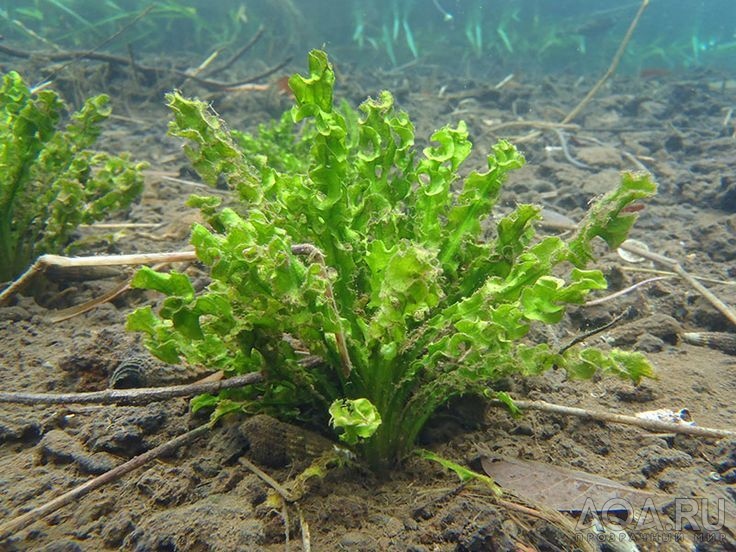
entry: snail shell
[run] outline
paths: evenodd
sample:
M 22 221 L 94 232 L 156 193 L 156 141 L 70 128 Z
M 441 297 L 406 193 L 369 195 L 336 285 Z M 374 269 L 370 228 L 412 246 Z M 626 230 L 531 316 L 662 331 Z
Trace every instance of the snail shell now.
M 682 338 L 685 342 L 693 345 L 706 346 L 723 352 L 730 355 L 736 355 L 736 334 L 724 332 L 693 332 L 682 334 Z
M 152 364 L 150 359 L 141 355 L 132 355 L 123 359 L 112 373 L 109 379 L 109 387 L 115 389 L 125 389 L 145 387 L 148 379 L 147 373 Z

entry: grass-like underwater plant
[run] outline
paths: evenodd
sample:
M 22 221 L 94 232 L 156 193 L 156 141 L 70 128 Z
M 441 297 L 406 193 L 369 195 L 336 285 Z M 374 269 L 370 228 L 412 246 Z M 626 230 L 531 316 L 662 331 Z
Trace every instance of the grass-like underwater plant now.
M 601 271 L 584 268 L 592 258 L 591 241 L 600 236 L 612 247 L 623 242 L 636 216 L 623 209 L 631 202 L 655 193 L 655 185 L 644 174 L 625 174 L 618 188 L 595 202 L 573 238 L 566 241 L 558 237 L 535 238 L 534 222 L 539 218 L 539 208 L 524 204 L 492 225 L 491 238 L 484 239 L 485 228 L 507 173 L 522 166 L 524 158 L 505 140 L 495 145 L 484 170 L 461 176 L 461 168 L 472 148 L 464 122 L 439 129 L 431 137 L 432 145 L 419 152 L 415 146 L 413 126 L 407 114 L 396 109 L 390 92 L 364 102 L 358 111 L 333 103 L 334 73 L 323 51 L 309 54 L 310 75 L 290 78 L 297 105 L 280 120 L 254 136 L 232 131 L 203 103 L 174 93 L 167 98 L 175 117 L 169 131 L 190 141 L 186 151 L 201 177 L 212 184 L 222 175 L 239 192 L 243 208 L 220 208 L 215 198 L 195 197 L 189 201 L 203 210 L 211 226 L 194 225 L 191 239 L 200 261 L 209 268 L 211 283 L 198 293 L 186 275 L 142 269 L 134 278 L 134 286 L 162 291 L 167 295 L 157 315 L 150 306 L 135 311 L 128 320 L 129 329 L 145 332 L 149 349 L 166 362 L 186 361 L 235 374 L 261 370 L 267 378 L 263 384 L 193 399 L 193 408 L 214 407 L 214 418 L 233 411 L 260 412 L 335 427 L 341 439 L 376 468 L 386 468 L 408 455 L 420 431 L 435 410 L 453 397 L 471 393 L 506 398 L 492 389 L 500 377 L 522 378 L 559 365 L 574 377 L 590 377 L 597 369 L 637 381 L 652 371 L 642 354 L 577 346 L 560 354 L 546 345 L 525 342 L 531 323 L 555 324 L 563 318 L 566 304 L 581 303 L 589 291 L 607 286 Z M 305 355 L 320 357 L 321 362 L 301 363 Z
M 115 210 L 127 207 L 140 193 L 143 184 L 142 165 L 131 162 L 126 155 L 117 156 L 90 150 L 100 134 L 100 124 L 110 113 L 107 95 L 89 98 L 62 129 L 60 122 L 66 108 L 57 93 L 51 90 L 31 92 L 17 72 L 10 72 L 4 76 L 0 90 L 0 282 L 10 280 L 19 274 L 43 253 L 60 253 L 68 243 L 79 224 L 98 221 Z

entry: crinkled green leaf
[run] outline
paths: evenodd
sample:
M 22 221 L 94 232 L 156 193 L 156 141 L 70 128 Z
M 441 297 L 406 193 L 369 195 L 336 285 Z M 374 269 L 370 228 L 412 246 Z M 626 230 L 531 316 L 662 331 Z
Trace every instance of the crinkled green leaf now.
M 636 212 L 624 212 L 624 208 L 637 200 L 652 196 L 656 191 L 656 185 L 649 174 L 624 172 L 619 187 L 600 198 L 591 206 L 583 221 L 579 224 L 576 236 L 570 241 L 571 258 L 579 267 L 593 259 L 591 243 L 595 237 L 601 237 L 607 243 L 610 248 L 615 248 L 625 241 L 632 226 L 638 216 Z
M 499 391 L 491 393 L 492 397 L 503 403 L 507 408 L 512 416 L 517 416 L 521 414 L 520 409 L 516 405 L 512 397 L 507 393 L 502 391 Z
M 423 152 L 425 157 L 420 163 L 417 170 L 420 184 L 416 192 L 417 196 L 415 207 L 420 223 L 419 231 L 423 240 L 430 246 L 439 248 L 443 241 L 443 220 L 447 215 L 452 203 L 453 197 L 450 191 L 453 184 L 458 178 L 457 170 L 467 157 L 472 149 L 465 123 L 461 121 L 455 129 L 448 126 L 436 131 L 430 138 L 436 145 L 425 148 Z
M 417 449 L 417 453 L 421 458 L 439 463 L 440 465 L 456 474 L 462 483 L 466 483 L 474 480 L 483 483 L 489 487 L 495 492 L 497 496 L 501 496 L 502 492 L 496 483 L 488 476 L 477 472 L 425 449 Z
M 596 270 L 583 271 L 575 268 L 570 275 L 571 283 L 566 286 L 564 280 L 551 276 L 543 276 L 536 280 L 533 284 L 526 286 L 521 295 L 521 302 L 525 317 L 531 320 L 538 320 L 550 324 L 559 322 L 564 314 L 566 304 L 582 303 L 588 292 L 594 289 L 605 289 L 607 284 L 601 272 Z
M 382 242 L 373 242 L 373 248 L 368 254 L 365 261 L 371 269 L 372 279 L 372 300 L 367 306 L 377 308 L 372 323 L 373 335 L 377 341 L 395 340 L 400 342 L 411 324 L 425 318 L 433 307 L 437 306 L 442 298 L 442 290 L 438 283 L 440 270 L 431 251 L 425 251 L 406 242 L 400 242 L 389 251 L 385 250 Z
M 211 420 L 213 423 L 228 414 L 235 412 L 242 411 L 243 407 L 241 402 L 219 397 L 214 410 L 211 416 Z
M 131 281 L 131 287 L 138 288 L 154 289 L 167 295 L 179 297 L 188 302 L 194 298 L 194 289 L 189 279 L 186 275 L 177 272 L 165 273 L 161 273 L 144 266 L 136 272 Z
M 355 445 L 360 441 L 370 438 L 381 424 L 381 418 L 375 406 L 366 398 L 345 400 L 335 400 L 329 407 L 330 423 L 334 428 L 342 430 L 340 434 L 340 439 L 350 445 Z
M 213 408 L 217 406 L 220 399 L 218 396 L 210 394 L 203 394 L 192 398 L 190 402 L 190 406 L 192 413 L 196 413 L 200 410 L 204 408 Z
M 152 336 L 156 333 L 156 331 L 164 325 L 160 318 L 157 317 L 150 306 L 146 306 L 138 309 L 129 315 L 126 324 L 126 329 L 130 331 L 140 331 Z
M 507 173 L 524 165 L 524 159 L 512 145 L 502 140 L 494 146 L 494 153 L 488 157 L 488 171 L 483 173 L 473 172 L 466 178 L 462 189 L 448 215 L 448 222 L 443 232 L 446 237 L 439 258 L 448 271 L 454 271 L 461 262 L 456 258 L 464 243 L 469 239 L 476 240 L 481 233 L 482 223 L 490 214 L 497 200 L 503 182 Z M 502 238 L 508 240 L 507 235 Z
M 128 316 L 126 327 L 127 331 L 137 331 L 147 333 L 146 345 L 151 352 L 157 357 L 165 362 L 175 364 L 179 362 L 180 358 L 179 348 L 177 342 L 177 334 L 172 333 L 171 324 L 163 321 L 154 314 L 150 306 L 148 306 L 135 311 Z
M 623 351 L 619 349 L 613 349 L 608 354 L 597 349 L 589 348 L 587 349 L 574 349 L 565 353 L 567 369 L 571 376 L 577 378 L 588 378 L 598 371 L 615 375 L 624 378 L 629 379 L 637 385 L 643 377 L 654 378 L 655 374 L 651 365 L 643 354 L 636 352 Z
M 309 77 L 304 77 L 295 73 L 289 80 L 289 86 L 296 99 L 296 106 L 292 116 L 297 122 L 308 116 L 315 116 L 320 111 L 330 112 L 333 107 L 333 90 L 335 79 L 334 73 L 324 52 L 313 49 L 308 55 Z
M 200 211 L 208 217 L 215 215 L 222 201 L 221 198 L 214 196 L 200 196 L 192 193 L 187 200 L 186 204 L 191 207 L 200 209 Z
M 174 114 L 174 118 L 169 127 L 169 134 L 187 139 L 189 143 L 185 148 L 185 152 L 202 179 L 209 184 L 215 186 L 220 178 L 225 178 L 229 185 L 238 190 L 244 200 L 248 202 L 258 201 L 262 193 L 262 188 L 248 166 L 243 164 L 243 155 L 236 140 L 218 117 L 203 102 L 186 99 L 177 92 L 173 92 L 166 95 L 167 104 Z
M 525 316 L 531 320 L 536 320 L 551 324 L 559 322 L 564 314 L 564 305 L 558 302 L 557 298 L 559 289 L 564 285 L 564 282 L 558 278 L 548 276 L 544 276 L 536 280 L 533 284 L 525 286 L 521 295 L 521 301 Z

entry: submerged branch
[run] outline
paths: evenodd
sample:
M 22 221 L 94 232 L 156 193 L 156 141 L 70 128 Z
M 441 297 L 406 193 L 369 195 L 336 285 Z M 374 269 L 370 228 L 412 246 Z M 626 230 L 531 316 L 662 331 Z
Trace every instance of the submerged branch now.
M 129 66 L 135 71 L 149 78 L 155 78 L 162 73 L 166 73 L 194 81 L 210 90 L 225 91 L 238 88 L 269 76 L 282 68 L 291 61 L 291 57 L 285 58 L 282 62 L 251 77 L 233 82 L 224 82 L 198 76 L 187 71 L 168 67 L 144 65 L 134 61 L 130 56 L 121 56 L 91 51 L 35 52 L 21 50 L 0 44 L 0 52 L 15 57 L 24 59 L 35 58 L 44 59 L 54 62 L 73 62 L 80 59 L 84 59 L 109 63 L 116 65 Z
M 713 438 L 719 438 L 736 437 L 736 431 L 673 423 L 607 412 L 589 410 L 550 403 L 539 400 L 514 400 L 514 404 L 521 409 L 529 409 L 570 416 L 575 416 L 580 418 L 635 426 L 652 431 L 663 433 L 676 433 Z M 492 405 L 497 406 L 507 406 L 501 400 L 493 400 Z
M 200 382 L 184 385 L 153 388 L 125 389 L 121 390 L 117 389 L 83 393 L 64 393 L 56 394 L 12 392 L 0 392 L 0 403 L 10 403 L 31 405 L 44 404 L 122 404 L 126 405 L 143 404 L 179 397 L 191 396 L 206 393 L 215 393 L 223 389 L 239 387 L 264 381 L 264 375 L 259 371 L 219 381 Z
M 117 480 L 128 473 L 151 462 L 160 457 L 170 454 L 183 446 L 193 442 L 209 430 L 209 424 L 203 424 L 169 441 L 133 458 L 109 471 L 82 484 L 46 503 L 0 525 L 0 541 L 5 540 L 37 521 L 42 519 L 63 507 L 80 499 L 92 491 Z

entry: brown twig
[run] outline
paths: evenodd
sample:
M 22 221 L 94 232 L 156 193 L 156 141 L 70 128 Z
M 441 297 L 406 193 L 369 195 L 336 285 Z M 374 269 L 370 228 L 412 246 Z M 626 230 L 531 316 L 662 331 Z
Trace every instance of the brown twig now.
M 209 90 L 226 91 L 265 78 L 278 71 L 291 61 L 292 57 L 287 57 L 283 62 L 260 73 L 242 80 L 230 83 L 213 80 L 194 75 L 186 71 L 173 68 L 157 67 L 135 63 L 135 70 L 149 78 L 153 78 L 162 73 L 167 73 L 196 82 Z M 131 66 L 131 59 L 126 57 L 90 51 L 83 52 L 69 51 L 56 53 L 28 52 L 0 44 L 0 52 L 16 57 L 27 59 L 33 57 L 43 58 L 52 61 L 67 61 L 71 62 L 81 59 L 86 59 L 127 66 Z
M 666 256 L 643 249 L 627 243 L 623 243 L 620 248 L 658 263 L 666 265 L 674 272 L 684 280 L 693 288 L 701 294 L 718 310 L 731 322 L 736 326 L 736 312 L 730 307 L 699 282 L 682 267 L 679 262 Z
M 90 311 L 105 303 L 112 301 L 123 294 L 130 289 L 130 278 L 126 278 L 126 280 L 99 296 L 97 296 L 90 300 L 78 305 L 56 311 L 47 319 L 53 323 L 58 323 L 75 317 Z
M 131 44 L 129 42 L 126 46 L 127 51 L 131 69 L 132 69 L 132 73 L 133 79 L 137 87 L 141 87 L 141 82 L 139 78 L 137 64 L 135 60 L 135 55 Z
M 563 119 L 560 123 L 565 124 L 569 123 L 577 117 L 615 72 L 645 9 L 649 4 L 650 0 L 642 0 L 641 4 L 617 50 L 607 70 L 586 95 Z M 536 139 L 542 134 L 538 131 L 534 131 L 524 136 L 514 140 L 517 144 Z
M 70 59 L 65 63 L 53 71 L 42 80 L 47 81 L 51 80 L 63 70 L 77 60 L 85 58 L 94 53 L 105 46 L 110 43 L 150 13 L 157 4 L 152 3 L 117 31 L 91 49 L 83 52 L 77 52 L 75 56 Z M 128 64 L 132 63 L 130 60 Z
M 575 119 L 586 106 L 615 72 L 621 60 L 635 29 L 637 27 L 643 13 L 649 4 L 650 0 L 642 0 L 641 4 L 614 56 L 609 67 L 605 73 L 582 100 L 578 104 L 574 109 L 570 111 L 562 121 L 562 123 L 568 123 Z
M 540 410 L 549 413 L 580 417 L 580 418 L 635 426 L 652 431 L 663 433 L 678 433 L 713 438 L 719 438 L 736 437 L 736 431 L 672 423 L 641 418 L 625 415 L 566 406 L 537 400 L 514 400 L 514 404 L 522 409 Z M 500 400 L 494 400 L 490 402 L 495 406 L 505 406 Z
M 9 403 L 30 405 L 47 404 L 112 404 L 127 405 L 146 404 L 178 397 L 194 396 L 204 393 L 215 393 L 223 389 L 245 386 L 263 381 L 265 376 L 260 372 L 254 372 L 218 381 L 199 382 L 190 384 L 165 387 L 130 389 L 113 389 L 95 392 L 77 393 L 61 393 L 57 394 L 14 392 L 0 392 L 0 403 Z
M 5 540 L 27 527 L 36 521 L 40 520 L 68 504 L 77 501 L 92 491 L 117 480 L 128 473 L 151 462 L 160 457 L 170 454 L 183 446 L 193 442 L 207 432 L 210 424 L 204 424 L 146 452 L 135 457 L 105 473 L 80 485 L 40 506 L 33 509 L 11 520 L 0 525 L 0 541 Z
M 664 270 L 636 266 L 624 265 L 620 269 L 630 272 L 637 272 L 651 274 L 656 274 L 666 276 L 678 276 L 675 272 Z M 722 285 L 732 286 L 736 286 L 736 280 L 724 280 L 700 276 L 691 276 L 699 281 Z
M 56 311 L 47 319 L 51 322 L 56 323 L 61 322 L 75 317 L 90 311 L 105 303 L 112 301 L 126 292 L 131 289 L 131 285 L 132 275 L 125 280 L 100 296 L 95 297 L 90 300 L 78 305 Z M 160 270 L 170 263 L 157 263 L 151 268 L 156 271 Z
M 640 281 L 626 288 L 599 298 L 598 298 L 585 302 L 583 306 L 589 307 L 601 304 L 627 294 L 644 285 L 662 280 L 672 279 L 672 276 L 657 276 Z
M 598 327 L 592 329 L 574 337 L 569 343 L 562 347 L 558 352 L 560 355 L 577 344 L 582 342 L 592 336 L 602 332 L 618 323 L 630 313 L 630 308 L 628 308 L 617 315 L 610 321 Z
M 556 134 L 561 145 L 561 148 L 564 155 L 568 162 L 577 167 L 583 169 L 591 169 L 590 166 L 572 157 L 568 147 L 567 138 L 565 134 L 558 128 L 556 127 L 552 129 Z
M 529 127 L 541 130 L 563 129 L 572 130 L 579 130 L 580 126 L 574 123 L 570 124 L 535 120 L 519 120 L 515 121 L 511 121 L 495 124 L 489 124 L 487 131 L 494 132 L 516 127 Z
M 227 69 L 252 48 L 260 39 L 262 37 L 265 30 L 261 25 L 251 39 L 241 48 L 232 55 L 223 65 L 214 68 L 202 75 L 206 78 L 210 78 L 218 74 Z
M 180 252 L 145 254 L 113 255 L 107 255 L 80 257 L 67 257 L 49 254 L 40 256 L 25 272 L 0 293 L 0 305 L 4 304 L 12 295 L 21 291 L 33 278 L 38 273 L 42 273 L 51 266 L 61 268 L 102 266 L 117 266 L 180 262 L 196 260 L 196 253 L 192 251 L 178 251 Z
M 201 63 L 196 67 L 187 71 L 187 75 L 184 79 L 179 85 L 174 88 L 179 89 L 183 87 L 187 80 L 197 77 L 210 66 L 219 55 L 222 49 L 216 49 Z
M 287 489 L 258 467 L 247 459 L 242 457 L 237 461 L 244 467 L 252 472 L 278 493 L 283 500 L 288 503 L 295 503 L 300 497 L 294 495 Z
M 291 62 L 292 58 L 290 55 L 277 65 L 265 70 L 264 71 L 239 82 L 223 86 L 222 90 L 236 89 L 244 85 L 252 83 L 258 80 L 263 79 L 277 72 Z

